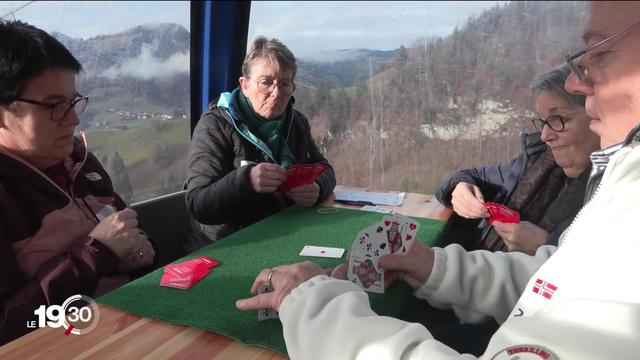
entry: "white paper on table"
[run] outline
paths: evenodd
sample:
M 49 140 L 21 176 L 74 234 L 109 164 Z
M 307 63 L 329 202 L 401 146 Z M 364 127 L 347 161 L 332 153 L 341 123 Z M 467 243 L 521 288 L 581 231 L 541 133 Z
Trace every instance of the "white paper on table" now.
M 366 201 L 380 205 L 386 205 L 399 206 L 403 204 L 405 196 L 405 192 L 399 193 L 373 192 L 363 191 L 334 190 L 335 199 L 339 200 L 356 201 Z
M 356 210 L 374 212 L 386 214 L 392 214 L 394 210 L 390 209 L 382 208 L 376 206 L 366 205 Z

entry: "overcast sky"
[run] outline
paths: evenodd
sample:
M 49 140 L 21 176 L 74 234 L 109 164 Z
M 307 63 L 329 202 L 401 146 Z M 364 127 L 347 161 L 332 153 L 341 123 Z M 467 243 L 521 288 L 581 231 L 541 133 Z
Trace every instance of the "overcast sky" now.
M 481 2 L 477 1 L 389 2 L 376 1 L 368 2 L 299 2 L 257 1 L 252 3 L 249 42 L 257 35 L 280 38 L 298 57 L 309 57 L 317 54 L 319 50 L 327 52 L 339 49 L 362 48 L 385 50 L 397 49 L 401 44 L 407 46 L 421 36 L 443 36 L 449 34 L 456 25 L 461 25 L 472 15 L 477 15 L 499 2 L 495 1 Z M 161 22 L 179 23 L 189 30 L 189 3 L 184 1 L 128 1 L 124 2 L 112 1 L 50 1 L 0 1 L 0 17 L 21 19 L 49 31 L 57 31 L 76 38 L 87 38 L 99 35 L 117 33 L 142 24 Z

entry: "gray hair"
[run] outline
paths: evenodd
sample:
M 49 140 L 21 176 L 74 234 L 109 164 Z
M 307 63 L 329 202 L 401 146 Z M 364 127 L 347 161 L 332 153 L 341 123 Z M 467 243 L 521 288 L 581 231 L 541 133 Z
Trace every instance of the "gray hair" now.
M 275 61 L 282 69 L 291 70 L 294 79 L 297 71 L 296 59 L 292 52 L 280 41 L 274 38 L 269 40 L 263 36 L 258 36 L 253 42 L 250 49 L 247 54 L 242 65 L 242 73 L 244 77 L 249 78 L 250 76 L 251 68 L 259 59 L 267 58 L 271 61 Z
M 557 66 L 546 72 L 535 77 L 529 87 L 533 94 L 537 96 L 543 91 L 547 91 L 566 100 L 570 103 L 583 107 L 585 104 L 585 95 L 580 95 L 572 94 L 566 91 L 564 85 L 566 80 L 571 72 L 570 68 L 566 63 L 561 65 Z

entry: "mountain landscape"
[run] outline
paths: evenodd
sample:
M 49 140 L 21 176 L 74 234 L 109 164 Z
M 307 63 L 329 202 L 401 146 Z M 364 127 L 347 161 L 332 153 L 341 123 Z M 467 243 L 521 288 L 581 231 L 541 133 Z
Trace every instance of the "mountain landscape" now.
M 331 52 L 318 50 L 318 56 L 298 59 L 296 107 L 309 118 L 314 138 L 336 170 L 339 184 L 372 188 L 431 193 L 439 180 L 448 173 L 462 168 L 504 161 L 519 152 L 519 134 L 530 130 L 528 119 L 533 116 L 534 102 L 527 85 L 535 75 L 563 61 L 563 55 L 580 48 L 580 33 L 586 7 L 584 2 L 510 2 L 490 9 L 460 25 L 450 35 L 440 38 L 418 39 L 395 50 L 345 49 Z M 76 40 L 60 33 L 55 34 L 78 58 L 85 68 L 77 80 L 78 91 L 91 97 L 80 126 L 87 132 L 91 148 L 114 175 L 115 187 L 131 202 L 179 190 L 184 180 L 189 134 L 189 32 L 177 24 L 147 24 L 120 33 Z

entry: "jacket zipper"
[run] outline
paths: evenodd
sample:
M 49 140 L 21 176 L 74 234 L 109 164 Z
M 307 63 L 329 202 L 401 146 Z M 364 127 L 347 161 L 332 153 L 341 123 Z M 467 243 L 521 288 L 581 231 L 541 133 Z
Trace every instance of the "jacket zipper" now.
M 604 180 L 601 180 L 598 185 L 596 189 L 593 193 L 588 202 L 583 205 L 581 209 L 571 223 L 564 233 L 561 237 L 558 246 L 558 248 L 562 246 L 564 244 L 565 240 L 569 235 L 571 230 L 574 226 L 574 225 L 578 220 L 583 213 L 587 205 L 591 203 L 596 197 L 598 193 L 603 185 Z

